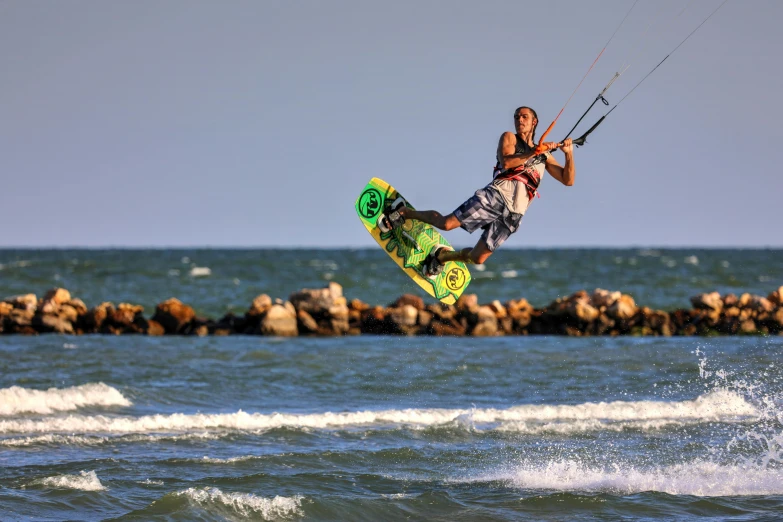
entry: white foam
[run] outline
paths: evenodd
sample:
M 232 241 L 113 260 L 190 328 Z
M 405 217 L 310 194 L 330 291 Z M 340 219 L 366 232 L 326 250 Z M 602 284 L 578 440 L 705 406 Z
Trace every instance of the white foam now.
M 393 500 L 397 500 L 414 498 L 414 494 L 402 493 L 396 493 L 394 494 L 381 494 L 381 497 L 384 498 Z
M 689 256 L 684 259 L 684 263 L 688 264 L 697 265 L 699 264 L 699 260 L 697 256 L 693 255 Z
M 502 409 L 414 409 L 302 414 L 279 413 L 265 414 L 243 412 L 220 414 L 188 414 L 152 415 L 137 417 L 93 415 L 72 415 L 40 419 L 16 419 L 0 420 L 0 433 L 148 433 L 213 429 L 217 428 L 235 430 L 265 430 L 283 427 L 323 429 L 370 425 L 391 426 L 419 426 L 424 427 L 453 424 L 470 428 L 478 424 L 488 424 L 487 429 L 513 430 L 538 429 L 548 423 L 559 423 L 572 430 L 612 429 L 612 423 L 625 422 L 643 429 L 654 429 L 671 423 L 740 422 L 757 419 L 759 415 L 757 409 L 737 394 L 726 390 L 718 390 L 691 400 L 676 402 L 652 401 L 586 403 L 577 405 L 525 405 Z
M 88 436 L 57 434 L 51 434 L 21 437 L 13 437 L 0 440 L 0 446 L 13 447 L 24 447 L 42 445 L 62 446 L 67 445 L 96 446 L 109 443 L 125 442 L 129 443 L 142 442 L 152 443 L 157 442 L 176 442 L 198 440 L 217 440 L 230 434 L 228 433 L 205 432 L 194 432 L 177 435 L 163 434 L 127 434 L 117 437 L 95 436 Z
M 505 270 L 501 272 L 501 277 L 504 278 L 513 278 L 517 277 L 519 271 L 515 270 Z
M 572 460 L 559 460 L 542 464 L 523 464 L 518 469 L 492 476 L 485 476 L 470 481 L 499 480 L 509 482 L 512 486 L 524 489 L 538 489 L 568 491 L 603 492 L 618 494 L 631 494 L 648 491 L 664 492 L 673 495 L 718 496 L 783 495 L 783 470 L 734 465 L 723 465 L 701 460 L 677 465 L 640 469 L 617 464 L 604 468 L 585 464 Z
M 276 496 L 272 498 L 267 498 L 245 493 L 226 493 L 217 488 L 191 488 L 174 494 L 178 496 L 183 496 L 202 507 L 214 506 L 229 507 L 238 514 L 244 517 L 259 515 L 264 519 L 289 518 L 295 516 L 303 516 L 304 513 L 300 509 L 303 497 L 299 496 L 289 497 Z
M 86 491 L 98 491 L 107 489 L 102 484 L 94 471 L 85 472 L 81 470 L 80 475 L 64 475 L 49 477 L 33 482 L 34 485 L 41 485 L 55 488 L 66 489 L 72 489 Z
M 196 461 L 201 463 L 216 464 L 231 464 L 235 463 L 248 461 L 253 460 L 259 458 L 258 456 L 246 455 L 247 456 L 233 457 L 224 459 L 216 458 L 205 456 L 201 459 Z
M 133 405 L 118 390 L 103 383 L 99 382 L 61 389 L 55 388 L 44 390 L 29 389 L 17 386 L 0 389 L 0 414 L 5 416 L 26 413 L 48 414 L 63 411 L 70 411 L 89 406 L 101 406 L 105 407 L 118 406 L 129 406 Z
M 56 435 L 49 434 L 40 436 L 12 438 L 0 440 L 0 446 L 13 447 L 25 447 L 39 445 L 97 445 L 105 443 L 110 439 L 103 437 L 89 437 L 70 435 Z
M 211 275 L 211 269 L 208 267 L 203 267 L 193 266 L 189 273 L 191 277 L 203 277 Z

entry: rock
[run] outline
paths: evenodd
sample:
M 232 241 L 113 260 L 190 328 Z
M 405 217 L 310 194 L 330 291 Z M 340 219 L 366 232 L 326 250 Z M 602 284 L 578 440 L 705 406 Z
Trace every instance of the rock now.
M 614 319 L 625 320 L 631 319 L 636 314 L 637 310 L 634 299 L 629 295 L 623 294 L 613 303 L 607 309 L 607 314 Z
M 270 296 L 266 294 L 261 294 L 254 299 L 249 308 L 246 315 L 251 316 L 255 315 L 258 316 L 265 314 L 272 306 L 273 304 L 272 300 Z
M 518 299 L 520 300 L 511 300 L 507 302 L 505 306 L 506 306 L 507 310 L 533 310 L 533 306 L 529 303 L 527 299 L 523 298 Z
M 343 335 L 347 333 L 349 329 L 349 322 L 350 312 L 346 304 L 344 302 L 341 304 L 337 304 L 329 308 L 327 317 L 331 331 L 328 333 L 331 335 Z
M 414 306 L 410 304 L 405 304 L 399 307 L 388 309 L 387 317 L 401 329 L 407 333 L 413 333 L 405 330 L 409 330 L 417 325 L 418 315 L 418 309 Z
M 148 320 L 147 335 L 154 336 L 163 336 L 166 332 L 164 328 L 161 324 L 154 320 Z
M 759 296 L 753 295 L 745 307 L 749 309 L 759 313 L 767 313 L 772 312 L 775 308 L 771 301 L 766 298 Z
M 200 324 L 192 330 L 191 334 L 196 336 L 203 337 L 209 335 L 209 328 L 207 324 Z
M 396 299 L 390 306 L 390 308 L 398 308 L 404 305 L 408 305 L 413 306 L 417 310 L 425 310 L 424 300 L 419 296 L 411 294 L 404 294 Z
M 723 297 L 723 302 L 724 308 L 729 307 L 737 307 L 739 304 L 739 299 L 735 294 L 731 293 Z
M 87 313 L 88 309 L 84 302 L 80 299 L 76 298 L 72 298 L 72 299 L 63 304 L 70 306 L 76 310 L 78 316 L 81 316 Z
M 195 312 L 193 308 L 184 304 L 179 300 L 175 298 L 171 298 L 157 305 L 156 310 L 152 320 L 156 321 L 162 325 L 167 334 L 176 334 L 181 332 L 185 327 L 189 323 L 195 318 Z
M 288 337 L 298 335 L 297 320 L 296 311 L 291 307 L 279 304 L 273 304 L 266 313 L 261 321 L 260 330 L 263 335 Z
M 478 298 L 476 294 L 463 294 L 456 300 L 455 306 L 458 312 L 463 312 L 468 311 L 472 313 L 477 313 L 478 307 Z
M 709 293 L 704 293 L 691 297 L 690 300 L 694 308 L 699 309 L 721 311 L 724 305 L 724 301 L 721 299 L 721 295 L 717 292 L 713 292 Z
M 587 323 L 593 322 L 599 317 L 600 313 L 598 309 L 592 306 L 584 300 L 577 300 L 575 301 L 569 301 L 567 309 L 569 315 Z
M 36 314 L 33 319 L 32 326 L 41 332 L 52 332 L 64 334 L 73 334 L 74 330 L 73 325 L 69 322 L 53 314 Z
M 544 307 L 544 311 L 545 315 L 556 317 L 567 313 L 567 308 L 568 304 L 567 299 L 562 297 L 559 297 Z
M 4 331 L 6 331 L 6 333 L 10 333 L 24 335 L 37 335 L 40 333 L 31 326 L 21 326 Z
M 361 312 L 370 308 L 370 305 L 367 304 L 358 299 L 352 299 L 348 305 L 349 309 Z
M 444 321 L 435 320 L 431 322 L 427 331 L 430 335 L 441 336 L 464 336 L 466 333 L 466 326 L 452 318 Z
M 621 293 L 617 291 L 613 292 L 609 292 L 608 290 L 597 288 L 590 297 L 590 304 L 594 307 L 600 309 L 606 309 L 615 303 L 621 297 Z
M 426 306 L 425 310 L 433 314 L 433 317 L 438 320 L 444 321 L 455 318 L 457 313 L 456 307 L 452 305 L 446 305 L 439 302 L 432 304 Z
M 23 327 L 31 327 L 33 319 L 35 315 L 35 311 L 21 308 L 12 308 L 8 314 L 3 319 L 5 332 L 13 333 Z
M 769 294 L 767 298 L 771 303 L 777 307 L 783 306 L 783 285 L 776 290 Z
M 532 316 L 532 309 L 523 308 L 519 309 L 513 308 L 508 309 L 509 316 L 512 320 L 512 331 L 520 333 L 526 329 L 531 322 Z
M 741 333 L 748 334 L 756 333 L 758 330 L 754 321 L 750 319 L 741 322 L 739 329 Z
M 38 310 L 44 314 L 52 314 L 57 313 L 61 305 L 71 300 L 71 296 L 69 291 L 63 288 L 54 288 L 47 292 L 38 304 Z
M 79 325 L 86 333 L 94 333 L 100 330 L 104 322 L 110 313 L 114 311 L 114 305 L 110 302 L 103 302 L 80 316 Z
M 771 320 L 775 322 L 778 329 L 782 329 L 783 327 L 783 307 L 781 307 L 776 310 L 772 316 Z
M 57 313 L 58 317 L 71 323 L 76 324 L 79 318 L 79 314 L 77 310 L 72 306 L 66 303 L 66 304 L 61 304 Z
M 322 335 L 343 335 L 349 332 L 349 319 L 350 315 L 346 300 L 342 293 L 342 286 L 332 281 L 325 289 L 305 289 L 290 295 L 290 302 L 296 311 L 302 310 L 306 312 L 318 323 L 319 331 Z
M 29 311 L 35 311 L 37 308 L 38 300 L 35 294 L 23 294 L 25 295 L 20 295 L 8 297 L 4 299 L 3 298 L 3 302 L 10 303 L 13 307 L 17 309 L 21 309 Z
M 599 313 L 598 317 L 586 326 L 585 331 L 586 335 L 606 335 L 611 333 L 616 328 L 616 321 L 604 314 Z
M 231 333 L 242 333 L 246 330 L 247 322 L 245 316 L 238 316 L 231 312 L 229 312 L 220 319 L 215 325 L 215 329 L 227 330 Z
M 703 334 L 710 330 L 714 329 L 719 324 L 721 316 L 721 312 L 710 309 L 692 309 L 690 312 L 692 324 L 696 326 L 699 330 L 699 333 Z
M 665 336 L 670 336 L 672 332 L 671 327 L 669 313 L 662 311 L 656 311 L 646 307 L 639 309 L 642 325 L 650 328 L 654 333 Z
M 508 313 L 505 307 L 498 300 L 494 300 L 493 302 L 488 305 L 493 311 L 495 315 L 499 320 L 507 317 Z
M 479 306 L 477 312 L 477 321 L 475 326 L 471 332 L 471 335 L 478 337 L 485 337 L 498 335 L 498 319 L 493 309 L 488 306 Z
M 297 318 L 298 328 L 301 334 L 315 334 L 318 332 L 319 328 L 317 323 L 310 314 L 303 310 L 297 310 Z
M 14 308 L 13 304 L 5 302 L 0 302 L 0 317 L 2 317 L 10 314 L 10 313 Z
M 387 322 L 385 309 L 379 306 L 374 306 L 362 312 L 361 319 L 361 333 L 383 335 L 397 332 L 391 331 L 391 327 Z
M 289 300 L 297 310 L 304 310 L 314 317 L 328 313 L 328 310 L 335 305 L 343 305 L 347 307 L 347 303 L 342 293 L 342 287 L 337 283 L 331 281 L 326 288 L 320 289 L 304 289 L 292 294 L 289 298 Z
M 119 324 L 127 325 L 128 324 L 132 324 L 137 314 L 142 313 L 143 311 L 143 307 L 139 305 L 134 305 L 126 303 L 120 303 L 111 315 L 113 321 Z
M 418 325 L 424 328 L 426 328 L 431 324 L 434 314 L 426 310 L 418 310 Z
M 584 334 L 584 333 L 581 329 L 568 325 L 566 325 L 563 329 L 563 334 L 569 336 L 577 337 L 585 335 Z

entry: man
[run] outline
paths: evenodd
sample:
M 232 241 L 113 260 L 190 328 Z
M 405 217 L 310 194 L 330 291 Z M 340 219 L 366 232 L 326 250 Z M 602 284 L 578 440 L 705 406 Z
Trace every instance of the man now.
M 575 179 L 572 139 L 568 139 L 561 143 L 542 143 L 536 153 L 535 136 L 538 119 L 534 110 L 524 106 L 517 109 L 514 114 L 516 133 L 506 132 L 501 136 L 497 151 L 497 162 L 492 182 L 462 204 L 452 213 L 446 216 L 432 210 L 418 211 L 407 207 L 401 198 L 393 203 L 390 210 L 379 223 L 381 229 L 389 230 L 400 225 L 407 219 L 420 220 L 446 232 L 460 226 L 470 233 L 480 228 L 484 231 L 476 246 L 456 252 L 444 247 L 438 248 L 424 261 L 423 274 L 434 278 L 448 261 L 461 261 L 466 263 L 483 264 L 500 245 L 517 230 L 524 214 L 537 191 L 544 169 L 557 180 L 567 186 L 572 186 Z M 565 164 L 561 167 L 549 151 L 558 147 L 565 153 Z

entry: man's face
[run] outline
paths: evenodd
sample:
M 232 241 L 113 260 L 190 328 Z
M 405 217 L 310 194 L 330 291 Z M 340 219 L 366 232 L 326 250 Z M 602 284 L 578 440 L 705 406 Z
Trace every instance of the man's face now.
M 515 127 L 518 134 L 529 133 L 533 129 L 537 122 L 535 117 L 530 109 L 524 108 L 515 113 Z

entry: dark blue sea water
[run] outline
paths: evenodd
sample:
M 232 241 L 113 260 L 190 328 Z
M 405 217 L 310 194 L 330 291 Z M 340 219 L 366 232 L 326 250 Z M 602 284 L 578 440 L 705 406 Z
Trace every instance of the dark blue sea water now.
M 44 335 L 36 337 L 0 336 L 0 520 L 412 520 L 778 520 L 783 511 L 783 336 L 704 338 L 575 338 L 542 336 L 485 338 L 375 337 L 326 338 L 81 336 Z M 90 305 L 108 301 L 142 303 L 150 316 L 156 303 L 175 295 L 209 317 L 244 311 L 258 292 L 284 298 L 297 289 L 339 281 L 348 297 L 383 305 L 405 291 L 418 292 L 382 252 L 374 250 L 0 251 L 0 295 L 43 291 L 61 285 Z M 631 293 L 639 304 L 668 309 L 688 306 L 688 296 L 705 291 L 767 293 L 783 284 L 783 252 L 764 250 L 510 250 L 494 256 L 470 287 L 482 301 L 526 297 L 536 306 L 579 289 L 603 288 Z

